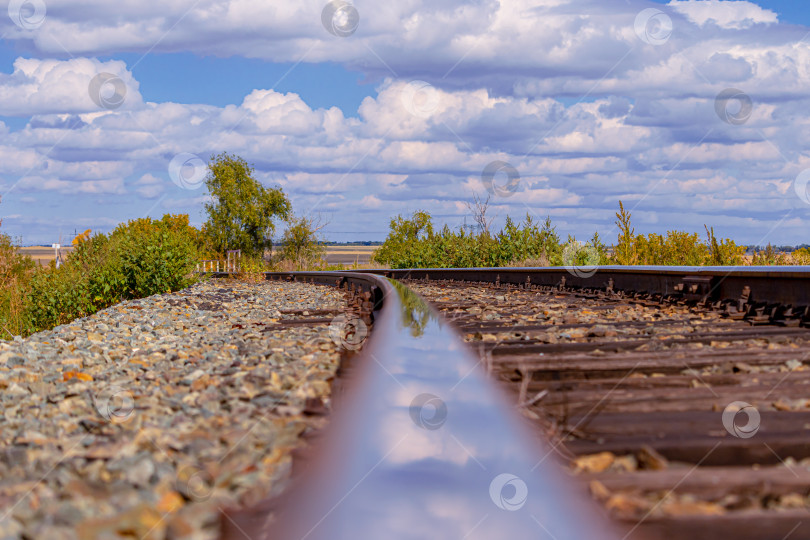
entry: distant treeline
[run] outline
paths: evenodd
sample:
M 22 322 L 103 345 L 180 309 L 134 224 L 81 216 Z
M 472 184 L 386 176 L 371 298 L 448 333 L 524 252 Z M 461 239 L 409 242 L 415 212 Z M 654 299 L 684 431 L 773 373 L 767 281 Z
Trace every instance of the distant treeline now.
M 771 246 L 771 250 L 772 249 L 778 252 L 791 253 L 795 251 L 804 250 L 810 249 L 810 244 L 802 244 L 797 246 L 790 246 L 786 245 L 780 246 Z M 754 245 L 746 245 L 746 254 L 752 254 L 761 251 L 766 250 L 768 246 Z

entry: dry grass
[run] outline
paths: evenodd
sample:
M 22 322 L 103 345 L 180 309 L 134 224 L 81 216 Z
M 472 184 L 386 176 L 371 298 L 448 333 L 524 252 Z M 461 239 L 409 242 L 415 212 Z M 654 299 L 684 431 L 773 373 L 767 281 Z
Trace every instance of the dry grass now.
M 272 271 L 281 272 L 308 271 L 347 271 L 365 269 L 389 269 L 390 266 L 381 264 L 374 261 L 363 263 L 356 262 L 352 264 L 345 264 L 339 263 L 335 264 L 327 262 L 324 258 L 312 261 L 294 261 L 285 259 L 275 262 L 272 266 Z
M 359 265 L 358 268 L 367 269 L 390 269 L 390 265 L 381 264 L 373 260 L 366 264 Z
M 27 328 L 26 307 L 26 289 L 25 280 L 17 277 L 12 277 L 4 280 L 0 285 L 0 319 L 2 326 L 0 330 L 0 338 L 5 339 L 10 339 L 14 336 L 19 336 L 25 334 Z
M 6 339 L 25 334 L 28 327 L 28 321 L 26 308 L 27 300 L 28 285 L 36 269 L 36 264 L 30 258 L 19 253 L 7 235 L 0 235 L 0 338 Z
M 507 267 L 523 267 L 527 268 L 542 267 L 547 267 L 551 266 L 549 259 L 544 255 L 539 256 L 541 257 L 521 260 L 519 261 L 513 261 L 508 264 Z

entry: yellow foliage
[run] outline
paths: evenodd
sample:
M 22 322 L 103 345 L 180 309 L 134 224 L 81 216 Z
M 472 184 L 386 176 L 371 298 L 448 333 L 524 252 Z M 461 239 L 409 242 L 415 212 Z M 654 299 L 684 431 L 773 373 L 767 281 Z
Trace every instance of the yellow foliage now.
M 72 246 L 76 246 L 82 242 L 88 240 L 90 237 L 91 233 L 91 229 L 87 229 L 87 230 L 80 234 L 76 236 L 72 242 Z

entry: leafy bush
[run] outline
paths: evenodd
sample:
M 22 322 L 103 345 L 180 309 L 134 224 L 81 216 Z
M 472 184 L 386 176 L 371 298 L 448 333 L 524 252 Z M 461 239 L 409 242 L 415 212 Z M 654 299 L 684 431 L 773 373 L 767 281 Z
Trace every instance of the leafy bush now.
M 810 248 L 801 248 L 796 250 L 791 253 L 792 264 L 799 265 L 810 265 Z
M 498 258 L 492 266 L 522 265 L 526 262 L 539 259 L 546 261 L 550 265 L 558 265 L 563 264 L 563 254 L 564 248 L 556 231 L 552 225 L 549 217 L 539 228 L 528 213 L 521 227 L 516 226 L 511 218 L 507 217 L 504 229 L 495 236 L 498 246 Z
M 735 266 L 744 264 L 743 255 L 745 251 L 745 246 L 737 246 L 731 239 L 721 239 L 719 242 L 715 237 L 713 228 L 709 228 L 705 226 L 708 238 L 708 244 L 710 252 L 710 257 L 709 264 L 719 266 L 735 265 Z
M 603 242 L 597 233 L 584 245 L 571 236 L 563 243 L 548 217 L 540 226 L 528 214 L 520 225 L 507 216 L 504 229 L 492 235 L 487 227 L 479 226 L 477 233 L 467 232 L 464 228 L 454 231 L 446 226 L 436 233 L 431 217 L 427 212 L 417 211 L 409 218 L 398 216 L 390 222 L 390 231 L 384 243 L 374 254 L 373 261 L 394 268 L 536 266 L 556 266 L 565 265 L 584 266 L 609 264 L 630 265 L 670 265 L 689 266 L 712 265 L 742 265 L 745 248 L 728 239 L 716 239 L 713 229 L 706 227 L 707 241 L 703 242 L 698 234 L 679 231 L 669 231 L 664 235 L 652 233 L 646 235 L 636 234 L 631 222 L 631 215 L 620 201 L 616 224 L 619 230 L 617 244 L 610 249 Z
M 445 226 L 438 233 L 434 229 L 431 216 L 427 212 L 418 211 L 410 218 L 397 217 L 390 222 L 390 231 L 386 240 L 373 256 L 373 261 L 396 268 L 455 267 L 490 267 L 523 265 L 538 260 L 557 265 L 562 264 L 564 247 L 549 218 L 539 227 L 528 214 L 519 226 L 508 217 L 504 229 L 493 235 L 485 228 L 477 233 L 469 232 L 460 227 L 456 232 Z M 604 254 L 605 248 L 600 241 L 597 253 Z M 586 251 L 578 248 L 576 255 L 580 258 Z M 577 242 L 571 237 L 570 242 Z
M 792 263 L 791 257 L 783 253 L 779 252 L 769 243 L 764 250 L 755 250 L 752 257 L 751 265 L 756 266 L 781 266 L 793 264 Z
M 433 237 L 433 228 L 431 215 L 426 212 L 416 211 L 410 219 L 404 218 L 400 215 L 390 221 L 390 232 L 384 243 L 375 252 L 372 259 L 377 262 L 390 265 L 394 268 L 427 267 L 421 251 L 422 245 L 427 238 Z
M 636 236 L 634 240 L 634 248 L 637 255 L 638 264 L 649 265 L 665 265 L 694 266 L 703 264 L 708 255 L 707 247 L 701 242 L 697 233 L 690 233 L 679 231 L 668 231 L 666 236 L 654 233 Z
M 159 221 L 153 221 L 148 218 L 132 221 L 125 225 L 120 225 L 110 234 L 119 263 L 123 279 L 122 297 L 139 298 L 159 293 L 180 290 L 190 284 L 190 274 L 197 262 L 198 252 L 199 232 L 190 226 L 187 215 L 166 215 Z
M 193 282 L 193 272 L 198 256 L 199 232 L 188 224 L 188 215 L 166 215 L 161 220 L 139 219 L 120 225 L 109 235 L 98 234 L 87 240 L 78 243 L 67 261 L 59 269 L 52 263 L 33 277 L 28 294 L 28 315 L 31 327 L 36 330 L 49 328 L 95 312 L 123 300 L 180 290 Z
M 57 268 L 53 260 L 48 267 L 37 272 L 32 281 L 28 293 L 28 314 L 31 326 L 35 330 L 46 329 L 94 312 L 101 308 L 102 296 L 96 295 L 99 307 L 95 307 L 91 293 L 91 284 L 97 285 L 93 289 L 113 286 L 109 278 L 99 286 L 100 276 L 108 275 L 110 267 L 106 260 L 110 258 L 107 250 L 108 238 L 101 234 L 77 245 L 73 252 L 62 266 Z
M 631 215 L 625 208 L 620 200 L 620 210 L 616 214 L 619 231 L 612 262 L 622 265 L 647 265 L 690 266 L 713 265 L 722 266 L 743 264 L 744 246 L 738 246 L 730 239 L 717 240 L 713 228 L 705 227 L 707 235 L 707 242 L 703 244 L 698 234 L 681 231 L 667 231 L 666 236 L 654 233 L 636 235 L 631 223 Z

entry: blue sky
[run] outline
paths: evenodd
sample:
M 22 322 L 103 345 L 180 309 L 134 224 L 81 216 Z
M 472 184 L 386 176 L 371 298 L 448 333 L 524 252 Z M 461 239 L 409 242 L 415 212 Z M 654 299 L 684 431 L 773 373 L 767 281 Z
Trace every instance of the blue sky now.
M 810 154 L 806 155 L 810 74 L 810 14 L 798 1 L 668 0 L 481 0 L 474 2 L 412 0 L 400 3 L 303 1 L 296 4 L 242 0 L 165 0 L 160 11 L 135 1 L 12 0 L 0 27 L 0 214 L 3 230 L 30 245 L 69 239 L 75 230 L 108 231 L 118 223 L 146 215 L 187 212 L 196 225 L 202 222 L 204 163 L 213 152 L 232 151 L 252 162 L 262 183 L 283 187 L 298 214 L 316 216 L 329 223 L 324 232 L 330 240 L 382 240 L 391 216 L 426 208 L 439 222 L 457 226 L 470 219 L 467 204 L 475 195 L 491 197 L 491 213 L 498 225 L 510 216 L 552 217 L 560 232 L 586 239 L 595 231 L 614 241 L 613 215 L 620 199 L 633 211 L 637 232 L 702 231 L 704 223 L 742 243 L 808 243 L 810 200 L 800 173 L 810 168 Z M 503 189 L 506 179 L 502 170 L 489 185 L 483 171 L 493 162 L 509 163 L 521 176 L 515 192 Z M 324 26 L 322 14 L 327 10 L 359 15 L 356 30 Z
M 788 24 L 801 25 L 807 26 L 810 25 L 810 10 L 807 9 L 807 4 L 801 0 L 760 0 L 755 3 L 763 8 L 770 10 L 778 14 L 780 22 Z M 671 0 L 652 0 L 656 3 L 665 5 L 670 3 Z
M 363 98 L 376 95 L 373 83 L 363 83 L 363 73 L 349 71 L 339 64 L 328 62 L 315 64 L 273 63 L 261 60 L 236 57 L 220 58 L 212 56 L 201 57 L 190 53 L 150 55 L 141 60 L 133 71 L 133 75 L 142 82 L 144 99 L 152 102 L 204 103 L 222 107 L 231 104 L 239 104 L 247 94 L 257 88 L 273 89 L 282 93 L 295 92 L 312 108 L 327 108 L 335 106 L 341 109 L 346 116 L 357 116 L 357 111 Z M 139 60 L 141 56 L 129 53 L 108 59 L 120 58 L 129 65 Z M 211 84 L 212 74 L 216 74 L 217 80 L 215 84 Z

